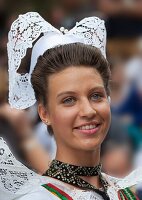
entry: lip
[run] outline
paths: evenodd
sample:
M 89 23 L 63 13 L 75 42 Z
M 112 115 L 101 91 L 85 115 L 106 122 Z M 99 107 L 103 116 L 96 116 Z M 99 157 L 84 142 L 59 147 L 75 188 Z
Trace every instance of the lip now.
M 100 122 L 96 121 L 93 121 L 85 123 L 79 125 L 73 128 L 78 129 L 83 126 L 88 126 L 86 125 L 90 126 L 88 125 L 93 125 L 97 126 L 100 125 Z
M 97 133 L 100 127 L 100 125 L 101 123 L 94 121 L 93 122 L 85 123 L 78 126 L 74 128 L 75 130 L 82 134 L 87 135 L 92 135 Z M 83 126 L 88 126 L 86 125 L 90 126 L 88 125 L 94 125 L 97 127 L 90 129 L 78 129 Z
M 97 134 L 98 131 L 100 127 L 100 125 L 97 125 L 97 127 L 92 129 L 84 130 L 86 129 L 83 130 L 79 129 L 75 129 L 79 131 L 79 133 L 86 135 L 92 135 Z

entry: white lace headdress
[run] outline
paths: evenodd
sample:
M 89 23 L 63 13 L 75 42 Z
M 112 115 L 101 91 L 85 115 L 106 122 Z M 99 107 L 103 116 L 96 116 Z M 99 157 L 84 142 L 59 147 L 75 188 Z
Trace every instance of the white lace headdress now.
M 72 43 L 77 43 L 77 42 L 86 44 L 94 46 L 100 49 L 103 55 L 105 56 L 106 40 L 106 31 L 104 21 L 96 17 L 92 17 L 86 18 L 76 23 L 75 27 L 68 31 L 65 30 L 64 33 L 55 28 L 41 17 L 38 13 L 34 12 L 29 12 L 23 15 L 19 15 L 18 19 L 14 21 L 9 32 L 8 38 L 8 42 L 7 46 L 8 50 L 9 75 L 9 102 L 12 107 L 20 109 L 24 109 L 29 107 L 33 105 L 36 101 L 34 91 L 31 84 L 31 74 L 36 64 L 38 57 L 44 53 L 48 49 L 61 45 Z M 18 69 L 20 68 L 22 60 L 25 56 L 28 48 L 33 48 L 32 53 L 31 59 L 31 63 L 29 72 L 22 74 L 18 73 Z M 33 47 L 33 41 L 38 40 Z M 41 34 L 44 35 L 39 39 L 38 39 Z

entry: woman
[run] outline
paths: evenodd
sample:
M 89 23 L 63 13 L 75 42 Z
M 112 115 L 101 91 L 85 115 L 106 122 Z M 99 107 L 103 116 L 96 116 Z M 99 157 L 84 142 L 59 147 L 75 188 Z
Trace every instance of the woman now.
M 54 135 L 57 146 L 57 151 L 55 159 L 51 163 L 48 169 L 42 177 L 29 170 L 20 164 L 11 154 L 5 143 L 1 140 L 2 149 L 1 152 L 1 164 L 2 168 L 1 179 L 1 199 L 35 200 L 44 199 L 56 200 L 57 199 L 80 199 L 92 200 L 96 199 L 100 200 L 105 199 L 136 199 L 136 196 L 132 193 L 128 187 L 141 181 L 142 177 L 135 177 L 142 169 L 136 171 L 125 179 L 117 179 L 101 173 L 100 154 L 100 146 L 106 135 L 110 124 L 109 85 L 110 72 L 108 63 L 105 57 L 105 29 L 103 21 L 94 17 L 85 19 L 80 22 L 70 31 L 63 30 L 63 33 L 54 28 L 46 22 L 36 13 L 28 13 L 19 17 L 12 26 L 9 35 L 8 52 L 9 56 L 10 90 L 10 102 L 12 106 L 19 108 L 26 108 L 32 105 L 35 101 L 34 92 L 38 103 L 38 112 L 43 122 L 47 124 L 49 132 Z M 17 73 L 21 63 L 21 59 L 25 56 L 27 47 L 31 47 L 31 43 L 38 38 L 41 32 L 45 33 L 36 43 L 33 48 L 32 53 L 30 72 L 23 75 Z

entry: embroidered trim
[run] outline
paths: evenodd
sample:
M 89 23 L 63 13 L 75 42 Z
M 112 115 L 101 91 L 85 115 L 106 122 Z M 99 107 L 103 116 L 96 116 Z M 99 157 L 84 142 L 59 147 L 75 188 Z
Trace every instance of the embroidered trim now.
M 108 183 L 102 175 L 101 172 L 101 164 L 100 164 L 95 167 L 87 167 L 77 166 L 62 162 L 57 160 L 53 160 L 51 164 L 49 169 L 42 175 L 44 176 L 48 176 L 59 180 L 63 182 L 67 183 L 85 190 L 92 190 L 94 191 L 103 197 L 108 198 L 107 190 L 108 188 Z M 95 176 L 98 175 L 103 187 L 103 189 L 98 189 L 94 186 L 90 184 L 86 181 L 81 178 L 80 176 Z
M 137 196 L 128 188 L 123 189 L 118 191 L 118 196 L 120 200 L 139 200 Z
M 60 189 L 58 188 L 54 185 L 50 183 L 46 184 L 42 185 L 42 186 L 52 193 L 58 197 L 62 200 L 73 200 L 69 195 Z

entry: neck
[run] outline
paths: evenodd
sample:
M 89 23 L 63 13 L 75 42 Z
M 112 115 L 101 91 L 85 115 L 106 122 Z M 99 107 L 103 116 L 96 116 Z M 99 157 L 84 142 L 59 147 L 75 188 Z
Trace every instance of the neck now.
M 61 148 L 63 147 L 58 148 L 58 147 L 57 145 L 57 149 L 56 158 L 54 159 L 61 161 L 65 163 L 68 163 L 73 165 L 82 166 L 86 166 L 90 167 L 93 166 L 91 167 L 98 165 L 100 162 L 100 147 L 97 148 L 93 151 L 82 151 L 74 149 L 65 151 L 66 150 Z

